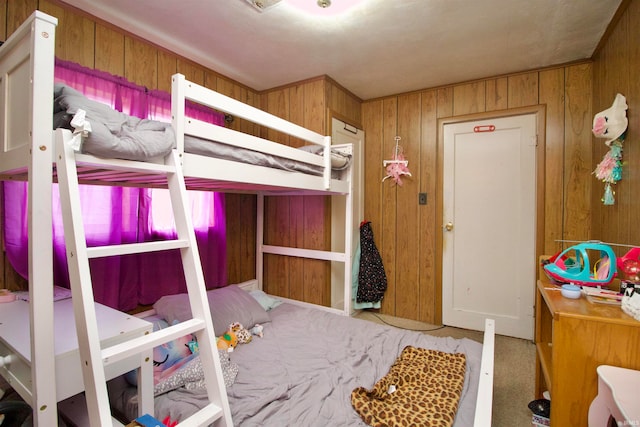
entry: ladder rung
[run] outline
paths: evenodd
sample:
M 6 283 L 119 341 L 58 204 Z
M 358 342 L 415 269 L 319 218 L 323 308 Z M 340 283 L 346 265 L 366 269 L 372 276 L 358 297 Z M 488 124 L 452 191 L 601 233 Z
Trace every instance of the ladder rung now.
M 211 403 L 209 404 L 178 424 L 177 427 L 183 427 L 198 426 L 209 425 L 222 416 L 222 409 L 218 405 Z
M 103 349 L 101 355 L 105 365 L 108 365 L 120 361 L 136 355 L 143 351 L 148 350 L 165 343 L 206 328 L 203 320 L 194 318 L 145 335 Z
M 128 244 L 104 246 L 93 247 L 87 248 L 87 254 L 90 259 L 95 258 L 131 254 L 169 250 L 189 247 L 188 241 L 183 239 L 176 239 L 174 240 L 169 240 L 148 242 Z

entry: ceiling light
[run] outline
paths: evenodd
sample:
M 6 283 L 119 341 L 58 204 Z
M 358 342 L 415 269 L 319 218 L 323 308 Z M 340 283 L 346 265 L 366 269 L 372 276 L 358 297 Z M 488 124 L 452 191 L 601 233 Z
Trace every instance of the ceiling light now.
M 343 15 L 358 6 L 363 7 L 367 0 L 341 0 L 337 1 L 329 0 L 284 0 L 282 8 L 293 8 L 304 13 L 305 14 L 314 17 L 333 17 Z
M 257 10 L 261 12 L 265 11 L 280 3 L 281 0 L 246 0 L 247 2 Z

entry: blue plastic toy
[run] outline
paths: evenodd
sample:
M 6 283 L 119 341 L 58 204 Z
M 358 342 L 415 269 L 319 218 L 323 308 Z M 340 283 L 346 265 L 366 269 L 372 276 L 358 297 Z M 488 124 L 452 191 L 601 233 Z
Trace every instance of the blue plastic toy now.
M 616 257 L 611 247 L 605 244 L 598 242 L 584 242 L 568 248 L 563 251 L 559 252 L 544 262 L 543 269 L 551 281 L 557 284 L 562 284 L 571 283 L 582 286 L 606 286 L 610 284 L 617 275 L 616 261 Z

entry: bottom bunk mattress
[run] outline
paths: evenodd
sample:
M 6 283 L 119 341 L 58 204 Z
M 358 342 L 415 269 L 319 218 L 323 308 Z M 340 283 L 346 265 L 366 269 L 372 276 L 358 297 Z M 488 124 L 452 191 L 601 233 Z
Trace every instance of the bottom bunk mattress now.
M 235 381 L 227 389 L 234 425 L 241 426 L 366 426 L 352 405 L 352 392 L 370 390 L 388 374 L 391 368 L 407 346 L 448 353 L 462 353 L 466 361 L 463 373 L 464 379 L 454 426 L 473 426 L 481 358 L 482 344 L 472 340 L 430 336 L 420 332 L 410 331 L 335 314 L 322 310 L 289 303 L 283 303 L 268 311 L 270 321 L 262 323 L 263 337 L 254 336 L 250 343 L 240 344 L 229 354 L 231 362 L 237 366 Z M 182 420 L 206 403 L 206 391 L 202 389 L 188 389 L 183 387 L 155 396 L 155 414 L 158 419 Z M 128 420 L 136 417 L 135 387 L 128 386 L 120 377 L 109 385 L 113 407 Z

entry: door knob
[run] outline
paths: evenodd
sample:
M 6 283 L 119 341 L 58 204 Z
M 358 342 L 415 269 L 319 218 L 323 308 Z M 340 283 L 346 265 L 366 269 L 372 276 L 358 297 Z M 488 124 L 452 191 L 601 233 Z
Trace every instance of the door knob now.
M 445 230 L 447 231 L 451 231 L 453 228 L 453 223 L 451 222 L 447 222 L 445 225 Z

